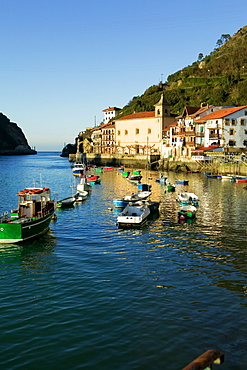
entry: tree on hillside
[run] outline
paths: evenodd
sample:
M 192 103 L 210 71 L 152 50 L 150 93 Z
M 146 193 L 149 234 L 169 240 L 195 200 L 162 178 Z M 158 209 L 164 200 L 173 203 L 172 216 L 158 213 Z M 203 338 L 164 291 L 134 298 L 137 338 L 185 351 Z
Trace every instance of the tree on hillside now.
M 230 40 L 231 37 L 230 34 L 222 34 L 221 37 L 221 39 L 223 42 L 224 43 Z
M 199 53 L 198 57 L 198 61 L 201 61 L 202 60 L 204 56 L 203 53 Z

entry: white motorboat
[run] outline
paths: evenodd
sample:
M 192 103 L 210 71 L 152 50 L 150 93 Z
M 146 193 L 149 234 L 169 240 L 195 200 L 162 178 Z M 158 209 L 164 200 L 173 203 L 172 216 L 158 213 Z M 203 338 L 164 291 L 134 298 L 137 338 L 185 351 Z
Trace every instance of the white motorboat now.
M 150 214 L 150 209 L 148 205 L 144 204 L 141 201 L 138 205 L 138 201 L 137 203 L 129 203 L 120 214 L 117 218 L 117 224 L 119 228 L 136 228 L 140 227 L 146 222 L 148 217 Z
M 77 184 L 77 192 L 82 192 L 86 191 L 89 192 L 92 188 L 92 186 L 88 183 L 87 182 L 85 177 L 81 177 L 80 182 L 81 183 Z
M 76 202 L 80 202 L 86 200 L 88 195 L 88 192 L 86 191 L 79 191 L 81 192 L 77 192 L 76 196 L 75 194 Z

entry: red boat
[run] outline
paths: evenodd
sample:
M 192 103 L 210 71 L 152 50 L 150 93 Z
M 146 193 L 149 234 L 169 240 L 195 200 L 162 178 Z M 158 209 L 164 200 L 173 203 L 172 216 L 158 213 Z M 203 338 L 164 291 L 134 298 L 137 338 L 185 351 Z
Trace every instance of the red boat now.
M 99 184 L 101 182 L 101 178 L 100 180 L 99 176 L 95 175 L 91 175 L 86 177 L 86 182 L 92 184 Z

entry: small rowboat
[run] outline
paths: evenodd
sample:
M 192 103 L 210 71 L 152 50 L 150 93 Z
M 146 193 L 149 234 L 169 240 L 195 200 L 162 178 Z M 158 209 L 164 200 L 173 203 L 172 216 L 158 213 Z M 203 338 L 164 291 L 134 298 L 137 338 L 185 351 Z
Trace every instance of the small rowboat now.
M 76 197 L 74 196 L 66 198 L 65 198 L 57 202 L 57 208 L 66 208 L 73 207 L 76 200 Z
M 179 184 L 188 185 L 189 181 L 184 179 L 179 179 L 174 181 L 176 182 L 174 183 Z
M 181 208 L 178 212 L 178 215 L 179 219 L 183 219 L 194 218 L 196 215 L 197 208 L 195 206 L 191 205 L 187 205 L 182 207 Z

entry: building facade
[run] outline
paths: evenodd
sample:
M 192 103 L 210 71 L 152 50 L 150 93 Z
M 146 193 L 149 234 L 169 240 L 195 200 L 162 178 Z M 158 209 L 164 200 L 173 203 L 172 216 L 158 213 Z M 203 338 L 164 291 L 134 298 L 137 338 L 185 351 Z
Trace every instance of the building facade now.
M 105 125 L 106 124 L 116 116 L 117 114 L 121 109 L 116 107 L 111 107 L 107 108 L 102 111 L 104 113 L 104 117 L 103 121 Z
M 134 113 L 116 120 L 115 121 L 115 129 L 116 151 L 117 153 L 126 154 L 161 154 L 161 149 L 162 133 L 165 127 L 167 127 L 175 121 L 175 115 L 171 115 L 169 105 L 165 102 L 163 93 L 158 103 L 154 105 L 155 109 L 154 111 Z

